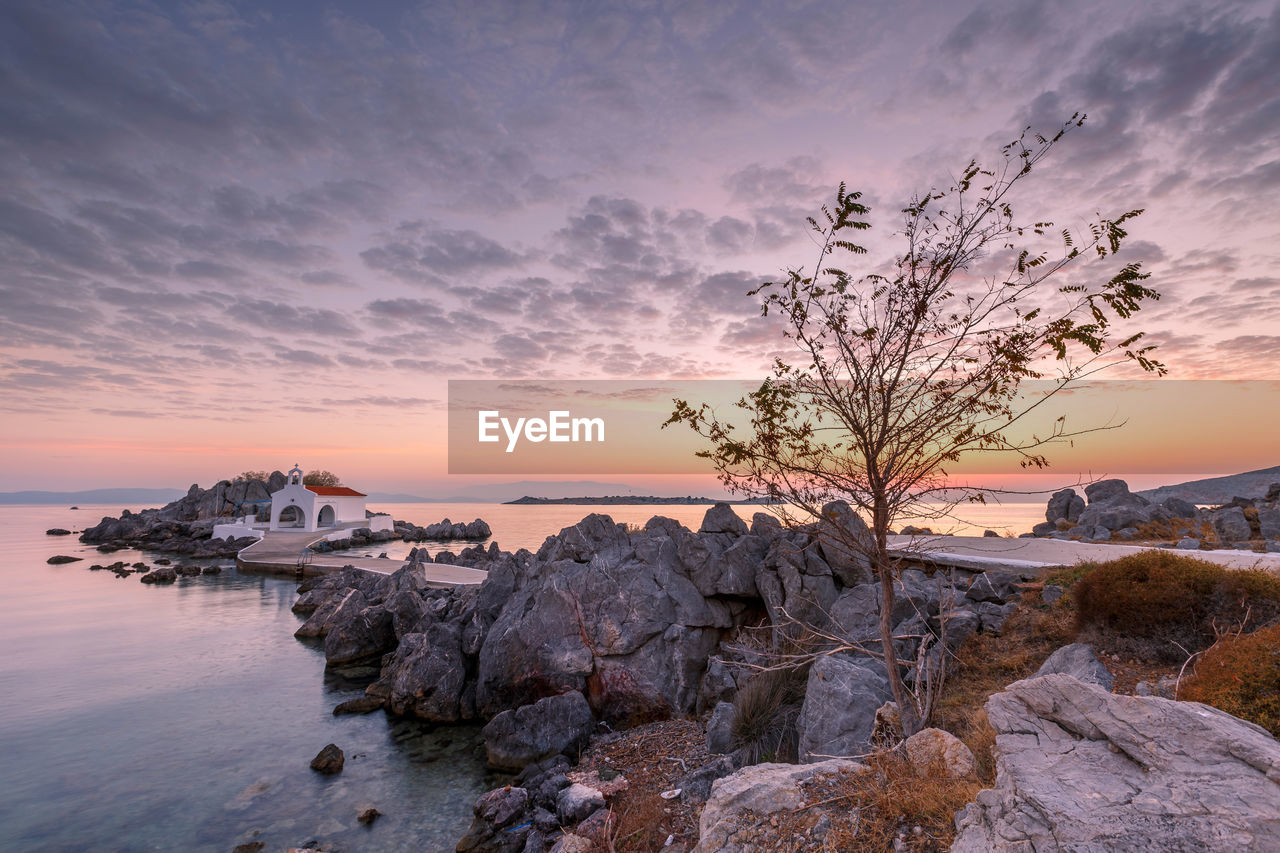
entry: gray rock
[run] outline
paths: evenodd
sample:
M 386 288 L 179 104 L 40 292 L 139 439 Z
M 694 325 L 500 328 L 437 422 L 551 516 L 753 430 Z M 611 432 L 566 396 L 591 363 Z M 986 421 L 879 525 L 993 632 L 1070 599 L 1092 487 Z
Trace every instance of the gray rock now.
M 585 697 L 581 693 L 571 692 L 541 699 L 536 703 L 498 714 L 482 730 L 489 764 L 494 768 L 516 771 L 523 769 L 525 765 L 562 753 L 572 753 L 585 746 L 595 726 L 595 721 Z
M 1051 654 L 1036 672 L 1036 677 L 1051 674 L 1062 674 L 1069 675 L 1084 683 L 1094 684 L 1108 691 L 1113 690 L 1114 678 L 1097 657 L 1089 643 L 1072 643 L 1058 649 Z
M 679 778 L 674 785 L 682 791 L 681 799 L 685 802 L 702 803 L 707 800 L 715 781 L 732 773 L 738 769 L 738 763 L 732 755 L 721 755 Z
M 887 678 L 880 669 L 871 668 L 880 664 L 869 661 L 867 665 L 834 655 L 826 655 L 815 662 L 810 671 L 804 700 L 797 726 L 799 733 L 799 754 L 802 762 L 811 763 L 833 757 L 862 755 L 868 753 L 877 709 L 890 697 Z
M 1032 535 L 1039 537 L 1049 536 L 1057 531 L 1057 526 L 1056 522 L 1050 522 L 1046 521 L 1034 525 L 1031 531 Z
M 1109 541 L 1112 537 L 1112 532 L 1106 527 L 1101 525 L 1097 525 L 1087 532 L 1086 538 L 1095 541 Z
M 1210 515 L 1211 522 L 1220 540 L 1224 542 L 1247 541 L 1251 534 L 1250 526 L 1242 508 L 1235 506 L 1230 506 L 1213 511 Z
M 731 505 L 722 502 L 716 504 L 706 511 L 699 533 L 724 533 L 736 536 L 742 536 L 748 534 L 748 528 L 746 523 L 733 509 Z
M 1199 512 L 1195 504 L 1177 497 L 1170 497 L 1161 502 L 1160 506 L 1169 511 L 1175 518 L 1190 519 L 1198 518 Z
M 578 783 L 572 783 L 560 791 L 557 798 L 557 816 L 563 825 L 575 824 L 583 820 L 605 804 L 604 796 L 597 789 Z
M 869 562 L 865 556 L 870 545 L 871 533 L 863 519 L 844 501 L 832 501 L 823 506 L 821 518 L 817 526 L 817 536 L 823 552 L 823 558 L 843 585 L 849 587 L 870 581 Z
M 1198 538 L 1184 537 L 1176 543 L 1175 548 L 1185 550 L 1198 550 L 1201 546 L 1201 542 Z
M 169 567 L 161 567 L 142 575 L 140 582 L 150 584 L 168 584 L 175 583 L 177 578 L 177 571 Z
M 730 667 L 719 659 L 713 658 L 708 663 L 706 671 L 700 684 L 696 711 L 700 713 L 710 708 L 714 708 L 718 703 L 731 701 L 737 690 L 736 680 Z
M 329 621 L 325 635 L 324 646 L 327 665 L 338 665 L 352 663 L 378 657 L 396 647 L 396 638 L 391 614 L 378 604 L 356 609 L 352 601 L 360 596 L 358 592 L 335 611 Z
M 1258 520 L 1261 537 L 1265 539 L 1280 539 L 1280 507 L 1258 508 Z
M 706 727 L 706 747 L 708 752 L 712 754 L 724 754 L 730 752 L 733 747 L 733 736 L 732 729 L 736 716 L 735 706 L 729 702 L 719 702 L 715 707 Z
M 1073 489 L 1068 488 L 1055 493 L 1049 499 L 1046 510 L 1046 523 L 1055 523 L 1060 520 L 1071 522 L 1077 521 L 1085 506 L 1084 498 L 1079 497 Z
M 1119 497 L 1131 494 L 1125 480 L 1115 479 L 1109 479 L 1096 482 L 1086 486 L 1085 491 L 1089 504 L 1109 502 Z
M 505 786 L 490 791 L 480 797 L 473 806 L 473 822 L 468 832 L 456 846 L 457 853 L 515 853 L 524 849 L 528 828 L 516 829 L 525 820 L 530 801 L 529 792 L 521 787 Z
M 762 848 L 750 842 L 736 839 L 737 832 L 747 821 L 750 812 L 752 821 L 780 812 L 797 809 L 807 800 L 803 784 L 814 778 L 862 772 L 865 765 L 842 759 L 834 759 L 819 763 L 803 765 L 775 764 L 766 763 L 748 766 L 715 781 L 699 819 L 699 840 L 692 853 L 754 853 Z
M 356 614 L 368 606 L 368 601 L 360 590 L 352 588 L 339 591 L 327 597 L 295 632 L 294 636 L 299 638 L 324 637 L 328 632 L 336 614 L 342 612 L 346 615 L 339 618 L 350 618 L 351 614 Z
M 783 530 L 780 519 L 770 513 L 758 512 L 753 514 L 750 530 L 751 534 L 770 540 L 776 538 L 782 534 Z
M 994 789 L 983 791 L 958 817 L 954 853 L 999 851 L 1220 850 L 1280 850 L 1280 744 L 1261 728 L 1204 705 L 1158 698 L 1117 696 L 1066 675 L 1056 674 L 1016 682 L 986 702 L 986 713 L 996 731 L 997 777 Z
M 1113 539 L 1124 541 L 1131 541 L 1138 535 L 1139 531 L 1136 527 L 1125 527 L 1113 532 Z
M 472 717 L 475 709 L 463 707 L 462 696 L 466 681 L 466 663 L 461 647 L 461 629 L 453 623 L 435 623 L 428 626 L 425 632 L 407 634 L 402 637 L 395 651 L 384 664 L 381 681 L 385 684 L 387 705 L 394 713 L 413 716 L 433 722 L 453 722 Z
M 1054 604 L 1061 599 L 1065 591 L 1063 587 L 1052 584 L 1046 584 L 1043 588 L 1041 594 L 1042 601 L 1046 604 L 1050 605 Z

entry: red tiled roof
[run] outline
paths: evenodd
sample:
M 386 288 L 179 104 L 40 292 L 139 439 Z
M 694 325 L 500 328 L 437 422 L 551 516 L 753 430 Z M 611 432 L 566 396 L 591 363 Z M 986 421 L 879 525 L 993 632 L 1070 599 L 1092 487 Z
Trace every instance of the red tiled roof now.
M 355 496 L 364 497 L 367 495 L 344 486 L 327 486 L 307 485 L 306 488 L 316 494 L 326 496 Z

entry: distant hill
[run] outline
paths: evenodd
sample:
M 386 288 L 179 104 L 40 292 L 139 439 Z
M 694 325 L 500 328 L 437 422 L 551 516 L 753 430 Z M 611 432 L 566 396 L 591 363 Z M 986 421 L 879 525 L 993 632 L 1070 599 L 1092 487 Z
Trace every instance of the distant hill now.
M 490 503 L 509 502 L 521 495 L 541 498 L 564 499 L 576 494 L 597 493 L 629 493 L 636 497 L 650 495 L 648 491 L 623 484 L 590 481 L 525 481 L 459 487 L 453 494 L 446 496 L 422 496 L 399 493 L 370 493 L 367 500 L 371 503 Z
M 1141 496 L 1158 503 L 1172 496 L 1198 504 L 1223 504 L 1238 496 L 1254 498 L 1263 496 L 1271 484 L 1280 482 L 1280 466 L 1232 475 L 1203 479 L 1136 492 Z
M 733 504 L 762 504 L 770 502 L 759 498 L 735 501 L 703 497 L 668 497 L 625 495 L 621 496 L 546 498 L 525 496 L 519 499 L 505 502 L 510 505 L 710 505 L 722 502 Z
M 186 495 L 186 490 L 181 489 L 149 488 L 104 488 L 100 489 L 61 492 L 32 490 L 0 493 L 0 504 L 7 505 L 21 504 L 64 505 L 116 504 L 124 506 L 159 507 Z

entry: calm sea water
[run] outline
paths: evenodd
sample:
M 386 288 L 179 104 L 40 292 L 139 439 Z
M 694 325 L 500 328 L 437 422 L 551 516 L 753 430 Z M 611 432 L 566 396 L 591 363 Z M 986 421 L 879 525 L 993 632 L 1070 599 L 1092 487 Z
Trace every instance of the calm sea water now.
M 487 774 L 476 727 L 436 728 L 383 715 L 332 717 L 332 706 L 361 694 L 373 672 L 326 673 L 321 647 L 292 638 L 300 619 L 290 611 L 296 588 L 291 580 L 238 574 L 225 559 L 222 575 L 182 578 L 173 586 L 153 586 L 87 568 L 93 562 L 152 560 L 146 553 L 123 551 L 103 556 L 71 537 L 48 537 L 46 528 L 84 529 L 121 507 L 0 507 L 0 777 L 0 851 L 227 851 L 239 843 L 260 839 L 273 851 L 317 840 L 336 850 L 449 851 L 470 824 L 471 804 L 479 793 L 506 780 Z M 706 506 L 506 506 L 490 504 L 389 504 L 376 507 L 417 524 L 485 518 L 502 549 L 537 548 L 545 538 L 597 508 L 620 522 L 640 524 L 658 513 L 697 529 Z M 965 508 L 972 529 L 1023 532 L 1043 516 L 1043 506 L 1031 504 Z M 309 770 L 309 760 L 329 741 L 342 747 L 348 759 L 342 775 L 325 778 Z M 49 567 L 45 561 L 55 553 L 86 557 L 84 562 Z M 386 815 L 367 828 L 355 816 L 371 805 Z M 369 551 L 400 556 L 409 546 L 390 542 Z M 748 520 L 757 507 L 736 508 Z

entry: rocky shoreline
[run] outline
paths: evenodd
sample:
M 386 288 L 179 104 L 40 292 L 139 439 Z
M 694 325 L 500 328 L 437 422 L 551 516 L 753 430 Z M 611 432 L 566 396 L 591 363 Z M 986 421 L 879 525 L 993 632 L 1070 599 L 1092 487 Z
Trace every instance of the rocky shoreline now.
M 479 588 L 428 590 L 411 567 L 382 578 L 351 569 L 304 583 L 294 609 L 305 618 L 297 636 L 319 638 L 330 665 L 375 662 L 380 670 L 357 711 L 384 710 L 440 723 L 480 720 L 490 766 L 516 773 L 513 783 L 485 794 L 475 803 L 473 824 L 458 851 L 583 851 L 603 848 L 614 839 L 627 787 L 652 771 L 653 755 L 628 768 L 600 765 L 601 750 L 694 718 L 705 742 L 691 750 L 685 723 L 680 771 L 666 773 L 657 819 L 674 828 L 685 813 L 685 834 L 672 830 L 665 849 L 741 851 L 778 849 L 780 826 L 813 842 L 840 816 L 826 808 L 807 808 L 803 822 L 781 817 L 818 790 L 839 789 L 880 762 L 830 757 L 880 755 L 878 744 L 893 743 L 893 707 L 879 662 L 840 648 L 815 655 L 791 701 L 786 732 L 763 751 L 743 742 L 735 697 L 752 687 L 769 658 L 769 643 L 742 642 L 800 618 L 825 634 L 870 647 L 876 643 L 880 591 L 866 567 L 848 555 L 826 524 L 858 525 L 849 507 L 833 503 L 820 523 L 787 530 L 763 512 L 748 526 L 726 504 L 711 507 L 697 532 L 657 515 L 638 532 L 597 513 L 547 539 L 537 552 L 475 548 L 434 558 L 489 571 Z M 1206 717 L 1190 705 L 1155 696 L 1119 696 L 1088 645 L 1052 654 L 1035 677 L 1010 685 L 988 703 L 1000 755 L 995 784 L 958 816 L 956 850 L 1014 850 L 1022 837 L 1047 850 L 1150 838 L 1177 844 L 1181 832 L 1210 849 L 1225 833 L 1257 847 L 1280 841 L 1280 828 L 1265 817 L 1279 806 L 1280 747 L 1266 731 L 1221 712 Z M 930 656 L 951 655 L 974 635 L 998 635 L 1035 581 L 1027 571 L 904 570 L 896 583 L 894 631 L 899 657 L 920 663 L 907 681 L 929 671 Z M 943 763 L 957 779 L 972 779 L 975 758 L 965 745 L 945 731 L 930 728 L 899 748 L 923 773 Z M 1117 753 L 1137 762 L 1136 789 L 1179 791 L 1154 825 L 1128 797 L 1099 786 L 1095 768 Z M 1230 786 L 1255 808 L 1203 821 L 1192 816 L 1222 808 Z M 1180 755 L 1197 743 L 1218 757 L 1209 780 Z M 1114 486 L 1089 496 L 1098 516 L 1128 501 Z M 1139 747 L 1123 732 L 1137 716 L 1155 721 L 1142 735 L 1157 747 Z M 1062 818 L 1030 817 L 1027 804 L 1054 798 Z M 1046 752 L 1043 743 L 1077 744 L 1082 739 L 1102 751 Z M 1107 810 L 1107 823 L 1087 819 L 1094 807 Z M 1229 743 L 1248 744 L 1247 755 L 1229 755 Z M 1044 601 L 1057 601 L 1062 590 L 1045 586 Z M 1127 780 L 1131 771 L 1117 765 L 1107 771 Z M 1054 778 L 1070 779 L 1071 791 L 1055 788 Z M 1068 519 L 1074 502 L 1056 496 Z
M 1169 497 L 1157 503 L 1130 491 L 1125 481 L 1111 478 L 1085 487 L 1083 497 L 1070 488 L 1054 493 L 1046 506 L 1046 521 L 1036 525 L 1027 536 L 1094 542 L 1167 541 L 1184 550 L 1222 548 L 1280 552 L 1280 483 L 1272 483 L 1261 498 L 1236 497 L 1224 505 L 1203 509 L 1179 497 Z

